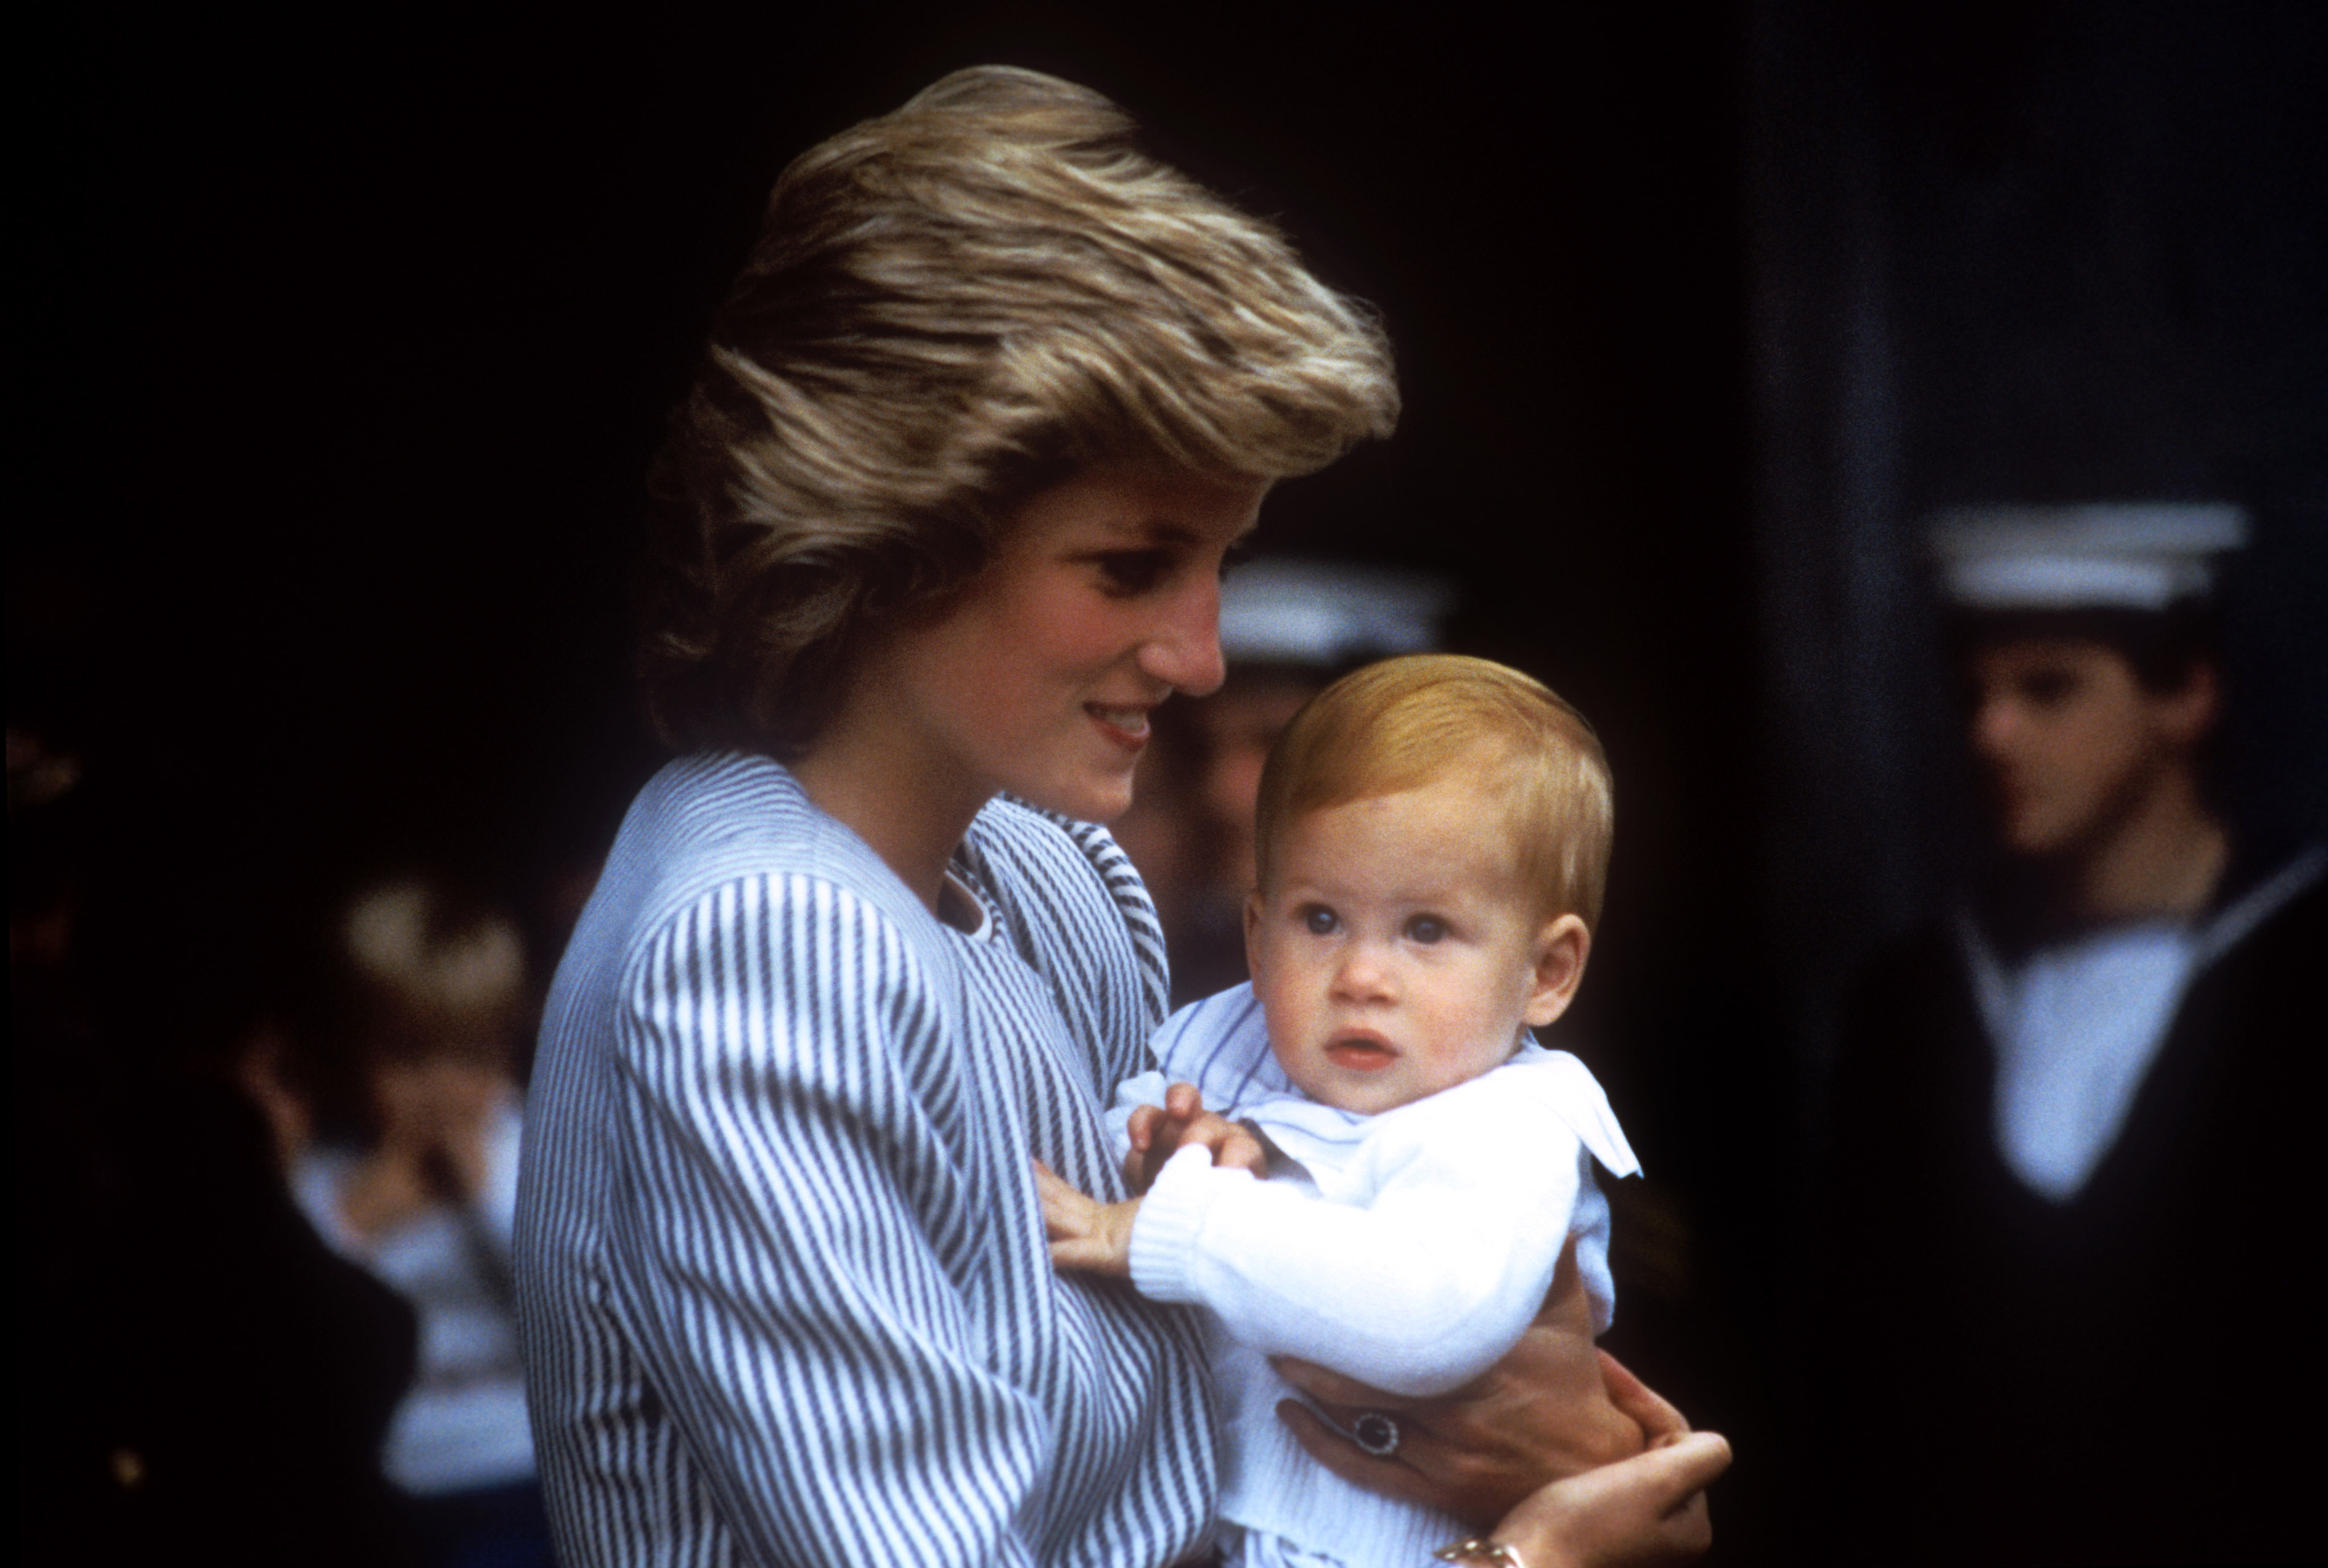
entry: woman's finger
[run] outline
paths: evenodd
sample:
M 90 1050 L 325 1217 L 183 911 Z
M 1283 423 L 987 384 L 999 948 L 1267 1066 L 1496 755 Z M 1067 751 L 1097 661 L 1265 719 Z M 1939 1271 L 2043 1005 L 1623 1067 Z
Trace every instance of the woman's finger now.
M 1706 1494 L 1702 1490 L 1690 1495 L 1684 1504 L 1664 1515 L 1658 1525 L 1658 1535 L 1664 1559 L 1671 1563 L 1687 1562 L 1703 1555 L 1712 1545 L 1710 1509 Z
M 1327 1412 L 1329 1416 L 1347 1426 L 1361 1413 L 1371 1410 L 1397 1413 L 1406 1409 L 1408 1403 L 1324 1367 L 1291 1357 L 1271 1357 L 1271 1365 L 1278 1373 Z
M 1394 1459 L 1368 1455 L 1314 1412 L 1295 1400 L 1280 1402 L 1276 1410 L 1300 1444 L 1318 1461 L 1347 1481 L 1373 1492 L 1422 1506 L 1431 1506 L 1434 1497 L 1420 1474 Z
M 1647 1440 L 1652 1445 L 1690 1431 L 1688 1422 L 1677 1407 L 1653 1391 L 1606 1350 L 1598 1350 L 1605 1390 L 1615 1407 L 1639 1425 Z
M 1728 1469 L 1733 1457 L 1726 1439 L 1715 1432 L 1691 1432 L 1619 1464 L 1630 1468 L 1643 1505 L 1650 1511 L 1663 1516 L 1682 1508 Z
M 1554 1568 L 1641 1568 L 1684 1562 L 1701 1554 L 1711 1543 L 1711 1525 L 1704 1488 L 1730 1464 L 1729 1445 L 1717 1433 L 1679 1434 L 1666 1446 L 1572 1477 L 1543 1488 L 1514 1507 L 1495 1528 L 1494 1537 L 1511 1544 L 1525 1563 Z
M 1732 1460 L 1732 1451 L 1725 1437 L 1717 1432 L 1689 1432 L 1643 1457 L 1662 1460 L 1670 1485 L 1681 1498 L 1704 1489 L 1728 1469 Z

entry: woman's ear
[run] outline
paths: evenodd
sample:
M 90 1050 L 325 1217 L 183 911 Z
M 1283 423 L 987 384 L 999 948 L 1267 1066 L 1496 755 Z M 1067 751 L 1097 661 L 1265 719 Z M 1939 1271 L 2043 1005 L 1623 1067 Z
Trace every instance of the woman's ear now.
M 1544 924 L 1534 943 L 1531 983 L 1524 1020 L 1533 1028 L 1545 1028 L 1563 1015 L 1572 1000 L 1585 968 L 1591 944 L 1591 932 L 1581 917 L 1566 913 Z

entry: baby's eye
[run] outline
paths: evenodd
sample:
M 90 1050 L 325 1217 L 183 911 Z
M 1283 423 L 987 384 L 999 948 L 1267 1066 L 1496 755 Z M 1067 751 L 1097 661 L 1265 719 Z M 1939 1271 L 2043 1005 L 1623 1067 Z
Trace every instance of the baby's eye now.
M 1415 916 L 1407 923 L 1406 933 L 1410 940 L 1425 944 L 1436 944 L 1450 934 L 1448 924 L 1442 919 L 1433 915 L 1424 915 Z
M 1333 909 L 1320 905 L 1310 905 L 1300 910 L 1298 915 L 1307 931 L 1315 935 L 1324 936 L 1332 934 L 1338 928 L 1338 919 Z

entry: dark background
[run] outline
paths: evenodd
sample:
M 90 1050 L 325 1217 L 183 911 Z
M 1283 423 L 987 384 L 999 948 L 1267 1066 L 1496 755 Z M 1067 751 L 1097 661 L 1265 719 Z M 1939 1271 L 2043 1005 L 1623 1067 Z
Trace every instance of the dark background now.
M 2328 823 L 2328 202 L 2319 7 L 2073 4 L 1946 7 L 1905 23 L 1858 7 L 1775 0 L 1720 7 L 1563 7 L 1512 23 L 1465 6 L 1380 14 L 1049 5 L 549 13 L 79 14 L 24 40 L 8 577 L 9 716 L 83 751 L 119 987 L 153 1018 L 195 1020 L 223 974 L 263 972 L 352 878 L 415 859 L 446 864 L 529 909 L 598 849 L 654 756 L 627 689 L 628 597 L 643 466 L 773 177 L 793 153 L 963 64 L 996 60 L 1056 70 L 1117 96 L 1177 161 L 1288 227 L 1322 274 L 1385 310 L 1409 407 L 1398 438 L 1271 501 L 1267 545 L 1431 567 L 1463 584 L 1457 643 L 1535 670 L 1594 717 L 1610 745 L 1622 806 L 1612 900 L 1578 1031 L 1651 1173 L 1620 1348 L 1742 1455 L 1717 1500 L 1729 1556 L 1777 1552 L 1797 1496 L 1816 1506 L 1815 1422 L 1788 1399 L 1795 1176 L 1818 1137 L 1827 1009 L 1854 962 L 1945 899 L 1965 837 L 1917 538 L 1934 508 L 1967 502 L 2231 498 L 2252 509 L 2258 533 L 2231 622 L 2240 809 L 2281 834 Z

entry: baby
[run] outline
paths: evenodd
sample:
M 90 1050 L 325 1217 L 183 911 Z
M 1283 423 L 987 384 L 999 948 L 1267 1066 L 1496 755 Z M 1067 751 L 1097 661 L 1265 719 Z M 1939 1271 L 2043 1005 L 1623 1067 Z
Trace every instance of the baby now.
M 1427 655 L 1377 663 L 1343 679 L 1304 707 L 1270 755 L 1258 802 L 1258 879 L 1244 921 L 1253 981 L 1176 1013 L 1154 1043 L 1162 1070 L 1122 1086 L 1118 1113 L 1137 1199 L 1103 1205 L 1038 1172 L 1056 1263 L 1124 1276 L 1151 1300 L 1204 1305 L 1226 1432 L 1222 1509 L 1229 1563 L 1413 1567 L 1465 1524 L 1357 1488 L 1309 1458 L 1275 1411 L 1293 1392 L 1264 1357 L 1293 1355 L 1397 1395 L 1455 1390 L 1502 1358 L 1542 1310 L 1570 1322 L 1578 1421 L 1630 1424 L 1609 1404 L 1590 1339 L 1610 1322 L 1609 1211 L 1592 1165 L 1621 1178 L 1639 1169 L 1598 1084 L 1580 1061 L 1527 1038 L 1567 1009 L 1584 971 L 1611 841 L 1611 788 L 1598 741 L 1575 711 L 1533 679 L 1478 659 Z M 1261 1140 L 1268 1178 L 1213 1160 L 1230 1127 L 1223 1112 Z M 1395 1451 L 1396 1420 L 1369 1412 L 1349 1434 L 1371 1453 Z

